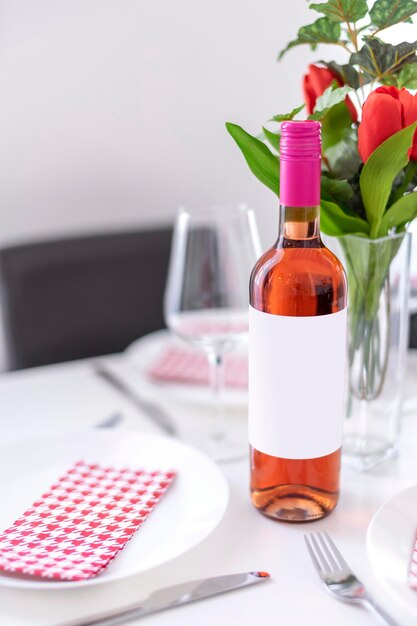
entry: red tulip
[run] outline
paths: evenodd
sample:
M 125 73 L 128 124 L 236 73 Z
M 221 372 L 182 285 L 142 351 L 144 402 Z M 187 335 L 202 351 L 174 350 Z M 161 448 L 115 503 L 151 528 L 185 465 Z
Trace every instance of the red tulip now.
M 339 87 L 344 85 L 344 84 L 340 77 L 329 70 L 329 69 L 312 64 L 309 64 L 308 72 L 303 79 L 303 87 L 304 97 L 307 107 L 308 114 L 312 113 L 318 97 L 322 95 L 325 90 L 335 81 L 336 81 Z M 357 121 L 358 117 L 356 109 L 349 97 L 350 96 L 346 96 L 345 102 L 349 110 L 353 122 Z
M 364 103 L 362 111 L 362 119 L 358 131 L 358 149 L 361 159 L 365 162 L 374 150 L 389 137 L 417 120 L 417 96 L 413 96 L 406 88 L 399 89 L 393 86 L 384 86 L 372 91 Z M 409 157 L 413 160 L 417 160 L 417 131 L 414 135 L 413 145 L 409 151 Z

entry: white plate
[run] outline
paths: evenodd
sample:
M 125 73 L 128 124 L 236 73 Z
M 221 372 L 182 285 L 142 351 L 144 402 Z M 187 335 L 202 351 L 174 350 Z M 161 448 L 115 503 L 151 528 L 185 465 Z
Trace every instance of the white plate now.
M 143 572 L 160 565 L 182 554 L 199 543 L 213 531 L 223 517 L 228 501 L 228 486 L 220 470 L 210 459 L 200 452 L 173 439 L 149 434 L 115 430 L 105 431 L 93 430 L 81 433 L 72 433 L 64 436 L 27 440 L 0 449 L 0 528 L 5 529 L 21 514 L 67 469 L 77 460 L 82 459 L 117 465 L 163 469 L 175 468 L 178 472 L 176 479 L 143 526 L 103 573 L 89 581 L 65 582 L 51 582 L 19 578 L 0 574 L 0 585 L 30 589 L 51 588 L 58 589 L 94 585 L 128 577 Z
M 152 381 L 147 374 L 147 370 L 161 352 L 170 344 L 185 345 L 168 331 L 162 330 L 147 335 L 137 340 L 128 347 L 125 352 L 130 362 L 140 375 L 140 391 L 149 395 L 159 395 L 161 389 L 174 399 L 199 405 L 203 404 L 211 406 L 214 402 L 214 398 L 208 387 L 194 384 L 160 382 Z M 247 390 L 226 388 L 224 392 L 224 403 L 226 407 L 235 408 L 247 407 L 248 398 Z
M 403 613 L 408 616 L 410 623 L 417 623 L 417 591 L 411 589 L 408 585 L 407 579 L 412 547 L 417 525 L 417 484 L 396 495 L 378 510 L 371 521 L 367 534 L 367 549 L 375 574 L 386 590 L 400 602 Z

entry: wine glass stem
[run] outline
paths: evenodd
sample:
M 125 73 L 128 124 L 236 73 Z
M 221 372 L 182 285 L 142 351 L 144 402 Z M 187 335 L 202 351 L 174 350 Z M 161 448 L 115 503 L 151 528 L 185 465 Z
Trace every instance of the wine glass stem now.
M 210 374 L 211 388 L 214 399 L 215 420 L 213 426 L 211 435 L 213 440 L 220 441 L 225 438 L 225 423 L 224 400 L 225 370 L 224 358 L 222 354 L 214 351 L 208 352 L 208 358 L 210 366 Z

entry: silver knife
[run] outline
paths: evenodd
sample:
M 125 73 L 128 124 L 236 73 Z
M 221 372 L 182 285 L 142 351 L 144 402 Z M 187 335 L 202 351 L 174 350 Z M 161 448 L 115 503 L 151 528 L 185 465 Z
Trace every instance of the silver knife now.
M 127 398 L 161 428 L 166 434 L 173 435 L 177 432 L 170 417 L 163 408 L 153 402 L 144 399 L 125 382 L 122 378 L 101 362 L 94 363 L 94 370 L 97 375 Z
M 131 605 L 121 611 L 109 612 L 94 615 L 89 618 L 65 623 L 60 626 L 116 626 L 141 617 L 164 610 L 193 602 L 205 598 L 266 581 L 271 577 L 267 572 L 255 571 L 253 572 L 218 576 L 206 579 L 196 580 L 164 588 L 156 591 L 143 601 L 138 604 Z

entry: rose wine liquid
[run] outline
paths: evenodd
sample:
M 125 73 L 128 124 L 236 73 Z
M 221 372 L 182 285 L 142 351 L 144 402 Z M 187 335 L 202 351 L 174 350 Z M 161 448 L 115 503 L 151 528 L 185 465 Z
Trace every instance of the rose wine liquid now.
M 319 316 L 335 313 L 345 308 L 347 303 L 347 290 L 345 274 L 341 263 L 321 242 L 319 230 L 319 207 L 281 207 L 280 232 L 276 244 L 261 257 L 253 270 L 250 283 L 250 303 L 255 309 L 275 315 L 288 316 Z M 338 502 L 341 448 L 318 458 L 298 459 L 276 458 L 251 447 L 251 499 L 256 508 L 269 517 L 284 521 L 303 522 L 320 518 L 331 512 Z M 310 345 L 302 346 L 305 351 L 321 351 L 312 335 Z M 325 402 L 327 381 L 323 379 L 321 388 L 317 392 Z M 277 353 L 273 358 L 286 360 L 290 355 Z M 290 354 L 292 359 L 304 357 L 300 354 Z M 277 411 L 280 411 L 280 400 L 277 396 Z M 301 386 L 299 392 L 304 393 Z

